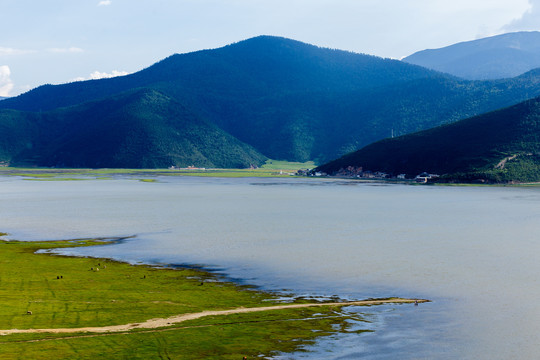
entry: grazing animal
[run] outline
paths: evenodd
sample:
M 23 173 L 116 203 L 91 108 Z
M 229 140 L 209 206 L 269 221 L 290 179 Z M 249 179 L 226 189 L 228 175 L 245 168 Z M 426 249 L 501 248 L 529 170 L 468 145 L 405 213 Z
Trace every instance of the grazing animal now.
M 32 315 L 32 311 L 27 311 L 27 315 Z

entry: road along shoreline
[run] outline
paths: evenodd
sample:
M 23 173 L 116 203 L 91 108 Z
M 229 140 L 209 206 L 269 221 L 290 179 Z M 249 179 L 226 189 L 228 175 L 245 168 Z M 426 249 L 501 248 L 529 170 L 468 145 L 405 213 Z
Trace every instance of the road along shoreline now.
M 428 302 L 430 300 L 420 299 L 388 298 L 390 299 L 372 299 L 359 301 L 318 303 L 292 304 L 277 305 L 264 307 L 240 308 L 225 310 L 211 310 L 194 313 L 182 314 L 166 318 L 151 319 L 143 322 L 99 327 L 67 328 L 47 329 L 16 329 L 0 330 L 0 335 L 43 333 L 79 333 L 83 332 L 92 333 L 116 333 L 139 329 L 154 329 L 167 327 L 190 320 L 198 319 L 207 316 L 219 316 L 236 314 L 300 308 L 330 306 L 367 306 L 387 304 L 416 304 Z

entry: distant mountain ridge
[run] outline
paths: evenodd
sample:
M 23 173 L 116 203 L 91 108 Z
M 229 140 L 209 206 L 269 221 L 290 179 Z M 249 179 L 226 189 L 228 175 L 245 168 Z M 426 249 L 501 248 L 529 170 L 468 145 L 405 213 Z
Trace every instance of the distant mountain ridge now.
M 516 32 L 460 43 L 437 49 L 430 49 L 417 52 L 403 59 L 403 61 L 471 80 L 483 80 L 509 78 L 517 76 L 536 68 L 540 68 L 540 32 Z
M 400 61 L 336 50 L 326 49 L 284 38 L 261 36 L 216 49 L 171 56 L 145 69 L 127 76 L 59 85 L 45 85 L 0 103 L 0 161 L 15 164 L 34 164 L 44 166 L 73 166 L 158 167 L 182 164 L 192 160 L 194 166 L 242 167 L 256 164 L 267 158 L 280 160 L 325 162 L 394 134 L 402 135 L 498 109 L 540 95 L 540 71 L 532 71 L 517 78 L 493 81 L 467 81 Z M 138 141 L 121 151 L 108 140 L 115 136 L 118 143 L 130 138 L 144 139 L 127 130 L 131 125 L 147 137 L 147 141 Z M 190 129 L 199 128 L 191 138 L 199 139 L 191 143 L 177 127 L 189 123 Z M 147 94 L 134 100 L 131 107 L 125 104 L 135 94 Z M 216 157 L 220 150 L 227 159 L 219 162 Z M 215 133 L 213 140 L 201 136 L 205 133 Z M 236 153 L 240 160 L 235 163 L 230 155 Z M 147 102 L 143 98 L 154 98 L 157 103 Z M 41 126 L 45 118 L 52 126 Z M 95 134 L 92 142 L 85 133 Z M 94 106 L 95 111 L 84 110 Z
M 423 172 L 433 173 L 443 175 L 443 181 L 477 182 L 540 182 L 540 96 L 514 106 L 442 126 L 392 139 L 385 139 L 367 146 L 355 152 L 321 166 L 317 169 L 331 174 L 350 166 L 361 167 L 365 170 L 388 172 L 395 175 L 403 173 L 410 178 Z

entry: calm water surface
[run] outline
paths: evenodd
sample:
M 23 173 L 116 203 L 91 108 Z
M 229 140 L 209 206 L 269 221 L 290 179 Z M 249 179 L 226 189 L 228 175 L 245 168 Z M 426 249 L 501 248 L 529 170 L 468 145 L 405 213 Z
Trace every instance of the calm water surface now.
M 418 306 L 395 305 L 347 309 L 363 313 L 369 322 L 356 325 L 360 328 L 376 330 L 369 334 L 342 334 L 322 340 L 307 353 L 280 356 L 281 359 L 394 359 L 398 357 L 408 359 L 536 359 L 540 351 L 540 308 L 536 303 L 540 295 L 540 188 L 464 187 L 443 187 L 363 184 L 351 182 L 291 179 L 241 179 L 161 178 L 154 184 L 133 179 L 41 182 L 0 176 L 0 231 L 10 232 L 12 238 L 29 240 L 105 236 L 138 235 L 135 239 L 117 245 L 75 250 L 77 254 L 116 258 L 133 262 L 199 264 L 215 269 L 228 276 L 267 289 L 306 295 L 329 296 L 357 299 L 382 296 L 425 297 L 435 302 Z

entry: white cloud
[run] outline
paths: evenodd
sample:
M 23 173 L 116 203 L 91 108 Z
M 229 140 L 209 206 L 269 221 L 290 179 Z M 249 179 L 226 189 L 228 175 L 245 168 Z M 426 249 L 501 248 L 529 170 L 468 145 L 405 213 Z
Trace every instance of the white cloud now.
M 120 76 L 128 75 L 129 73 L 125 71 L 122 71 L 114 70 L 110 73 L 103 72 L 97 71 L 95 71 L 88 76 L 90 77 L 79 77 L 72 80 L 72 81 L 76 81 L 95 80 L 105 78 L 110 78 Z
M 36 51 L 28 50 L 16 49 L 14 48 L 0 47 L 0 56 L 15 55 L 21 55 L 30 53 L 34 53 Z
M 529 9 L 519 18 L 514 20 L 510 23 L 504 26 L 502 30 L 509 31 L 515 31 L 536 30 L 540 30 L 540 0 L 529 0 Z
M 51 48 L 47 49 L 48 52 L 55 53 L 80 53 L 84 52 L 84 50 L 80 48 L 76 47 L 71 47 L 67 48 Z
M 99 6 L 106 6 L 111 5 L 112 1 L 110 0 L 103 0 L 99 2 L 98 5 Z
M 111 77 L 123 76 L 128 74 L 128 72 L 124 71 L 113 70 L 111 73 L 100 72 L 98 71 L 94 71 L 90 76 L 91 79 L 112 78 Z
M 0 96 L 2 96 L 6 97 L 10 96 L 10 91 L 13 89 L 14 85 L 10 77 L 11 75 L 11 71 L 8 65 L 3 65 L 1 66 L 0 67 Z

